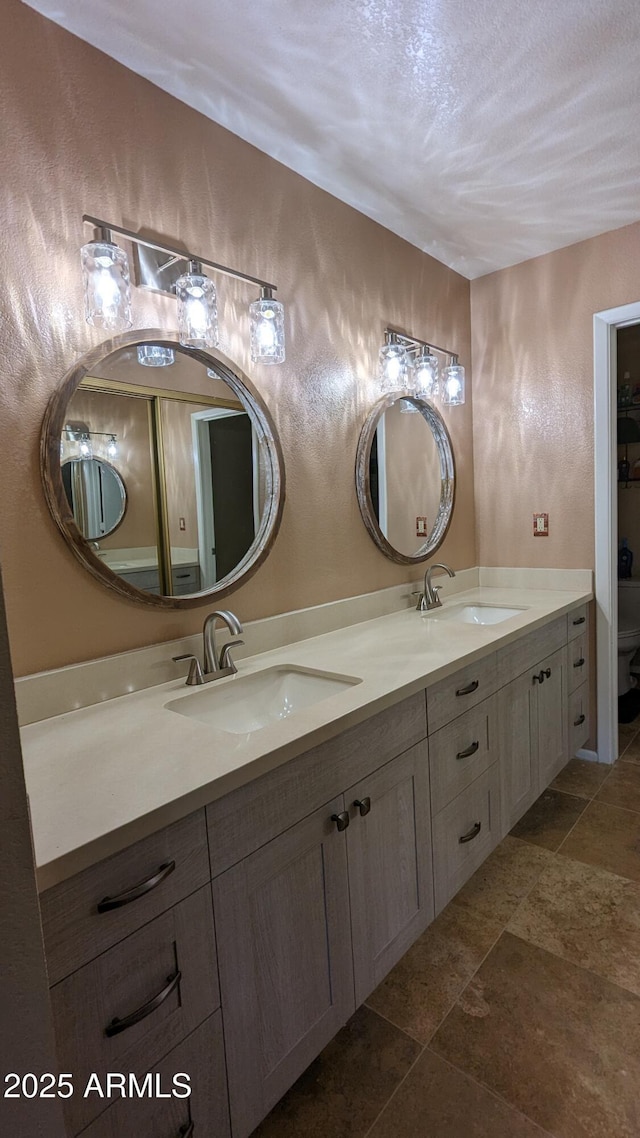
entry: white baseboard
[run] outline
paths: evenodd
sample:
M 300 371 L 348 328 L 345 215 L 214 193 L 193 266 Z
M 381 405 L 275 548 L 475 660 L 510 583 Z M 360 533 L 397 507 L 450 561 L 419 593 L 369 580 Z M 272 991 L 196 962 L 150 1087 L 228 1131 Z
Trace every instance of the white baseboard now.
M 576 753 L 576 757 L 588 761 L 597 763 L 600 761 L 597 752 L 587 749 L 579 749 Z

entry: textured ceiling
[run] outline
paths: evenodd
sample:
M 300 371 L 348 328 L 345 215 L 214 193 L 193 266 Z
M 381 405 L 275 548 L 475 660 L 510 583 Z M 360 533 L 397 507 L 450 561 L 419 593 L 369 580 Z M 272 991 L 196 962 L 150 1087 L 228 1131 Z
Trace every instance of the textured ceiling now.
M 640 2 L 634 0 L 370 0 L 119 0 L 26 0 L 32 7 L 438 259 L 471 278 L 640 219 Z

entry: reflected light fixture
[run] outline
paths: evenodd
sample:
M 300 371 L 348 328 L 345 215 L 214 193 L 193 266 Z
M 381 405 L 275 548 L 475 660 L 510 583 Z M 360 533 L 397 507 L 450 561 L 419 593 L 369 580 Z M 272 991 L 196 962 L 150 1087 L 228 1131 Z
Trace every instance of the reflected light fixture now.
M 380 386 L 383 393 L 402 392 L 411 394 L 411 360 L 405 345 L 400 342 L 396 333 L 391 330 L 385 330 L 385 342 L 379 352 L 379 373 Z
M 260 296 L 249 304 L 251 358 L 254 363 L 281 364 L 285 357 L 284 305 L 274 298 L 275 284 L 170 245 L 145 238 L 135 232 L 89 215 L 83 215 L 83 222 L 95 228 L 94 240 L 82 247 L 82 261 L 85 283 L 85 305 L 87 322 L 116 331 L 132 326 L 129 265 L 126 253 L 113 242 L 112 233 L 118 234 L 133 244 L 135 252 L 136 284 L 142 288 L 177 297 L 179 340 L 183 347 L 199 350 L 216 347 L 219 343 L 216 286 L 207 270 L 260 287 Z M 169 366 L 175 359 L 172 349 L 154 345 L 145 345 L 138 348 L 138 362 L 144 366 Z
M 457 354 L 434 344 L 386 327 L 384 344 L 380 351 L 380 364 L 379 375 L 381 391 L 386 394 L 395 391 L 433 402 L 439 397 L 444 405 L 454 406 L 465 404 L 465 369 L 459 364 Z M 401 403 L 400 410 L 406 413 L 417 412 L 417 408 L 408 400 Z M 440 380 L 437 353 L 449 358 L 448 366 L 443 367 Z
M 126 330 L 132 326 L 130 270 L 126 252 L 113 242 L 110 228 L 100 225 L 98 239 L 81 246 L 81 257 L 84 285 L 85 316 L 88 324 L 114 332 Z
M 78 445 L 79 455 L 84 458 L 88 458 L 92 457 L 93 449 L 89 434 L 81 436 Z
M 273 298 L 273 289 L 269 286 L 262 286 L 260 293 L 260 297 L 249 304 L 250 326 L 250 340 L 251 358 L 254 363 L 277 364 L 284 362 L 285 356 L 284 323 L 284 305 Z
M 144 344 L 137 347 L 137 358 L 140 365 L 148 367 L 161 367 L 170 366 L 175 363 L 175 354 L 174 350 L 168 347 L 155 344 Z
M 443 405 L 455 406 L 460 405 L 465 403 L 465 368 L 459 364 L 457 355 L 452 355 L 448 366 L 443 369 L 443 386 L 442 401 Z
M 116 437 L 115 435 L 111 435 L 109 441 L 107 445 L 107 454 L 110 459 L 115 459 L 118 455 L 118 447 Z

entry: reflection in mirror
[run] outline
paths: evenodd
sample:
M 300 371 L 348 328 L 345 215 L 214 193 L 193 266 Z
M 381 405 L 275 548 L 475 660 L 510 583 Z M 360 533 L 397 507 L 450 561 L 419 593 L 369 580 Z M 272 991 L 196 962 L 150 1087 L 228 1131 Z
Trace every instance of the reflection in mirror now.
M 251 386 L 215 354 L 183 349 L 173 338 L 161 337 L 169 364 L 151 368 L 140 360 L 140 348 L 155 345 L 131 334 L 119 338 L 121 345 L 75 369 L 51 404 L 45 423 L 45 488 L 55 519 L 76 552 L 91 571 L 122 592 L 173 601 L 171 607 L 179 607 L 181 598 L 226 591 L 265 557 L 278 526 L 283 502 L 282 461 L 267 412 Z M 58 479 L 84 544 L 80 543 L 60 511 Z M 54 422 L 63 423 L 56 445 Z M 110 573 L 95 572 L 101 565 Z
M 105 538 L 117 529 L 125 514 L 127 498 L 124 483 L 117 470 L 108 462 L 92 456 L 62 459 L 62 477 L 66 495 L 79 530 L 87 540 L 94 541 Z
M 376 543 L 390 558 L 401 563 L 422 562 L 436 550 L 444 538 L 452 514 L 455 478 L 453 456 L 448 434 L 441 416 L 427 401 L 414 398 L 401 398 L 392 394 L 380 400 L 369 416 L 360 436 L 356 469 L 358 499 L 365 524 Z

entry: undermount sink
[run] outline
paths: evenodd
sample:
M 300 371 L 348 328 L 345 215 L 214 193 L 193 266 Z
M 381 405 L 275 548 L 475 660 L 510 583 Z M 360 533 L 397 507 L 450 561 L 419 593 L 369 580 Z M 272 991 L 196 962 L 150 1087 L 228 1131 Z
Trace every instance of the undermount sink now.
M 236 676 L 229 680 L 214 681 L 189 695 L 174 699 L 165 704 L 166 709 L 230 733 L 244 735 L 262 729 L 362 682 L 359 678 L 282 664 L 247 676 Z
M 497 624 L 524 611 L 525 607 L 513 607 L 499 606 L 479 603 L 453 606 L 432 611 L 429 616 L 435 619 L 456 621 L 463 624 L 480 625 L 490 625 Z

